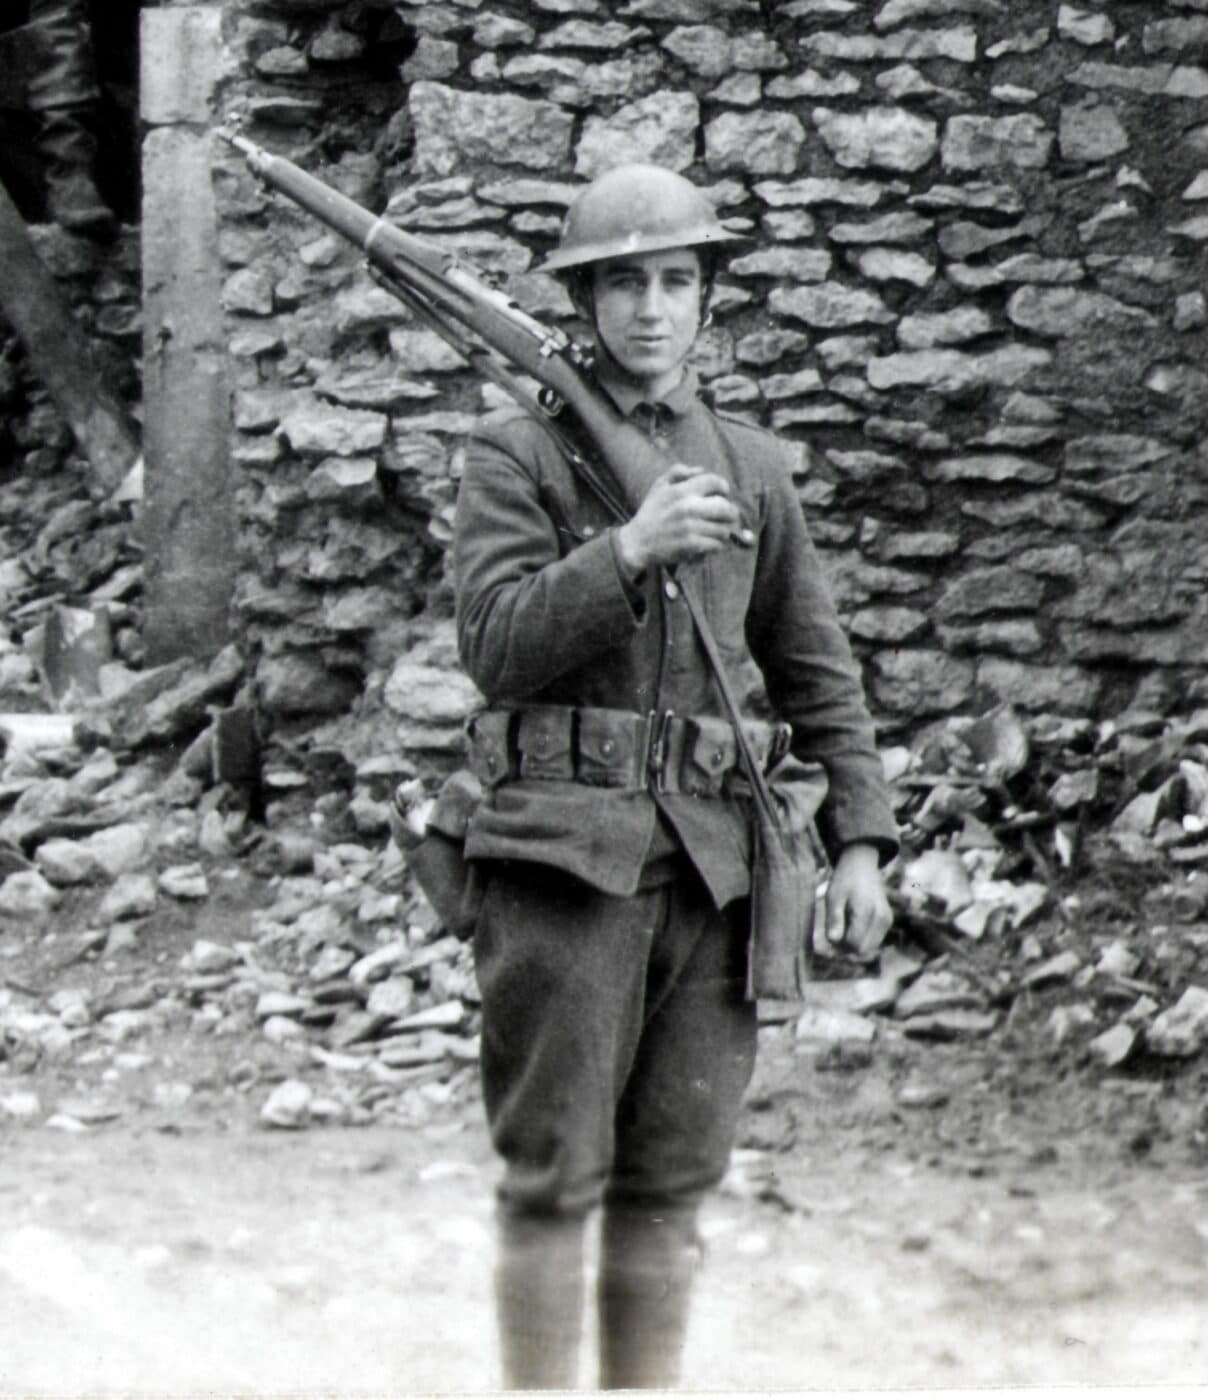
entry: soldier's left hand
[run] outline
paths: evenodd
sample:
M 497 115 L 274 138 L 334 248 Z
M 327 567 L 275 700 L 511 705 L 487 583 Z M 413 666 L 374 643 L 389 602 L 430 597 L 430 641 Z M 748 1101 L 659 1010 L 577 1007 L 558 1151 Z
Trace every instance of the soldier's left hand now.
M 870 959 L 877 952 L 892 924 L 892 913 L 881 876 L 877 849 L 870 844 L 853 843 L 842 850 L 835 865 L 827 892 L 825 936 L 830 944 L 862 960 Z

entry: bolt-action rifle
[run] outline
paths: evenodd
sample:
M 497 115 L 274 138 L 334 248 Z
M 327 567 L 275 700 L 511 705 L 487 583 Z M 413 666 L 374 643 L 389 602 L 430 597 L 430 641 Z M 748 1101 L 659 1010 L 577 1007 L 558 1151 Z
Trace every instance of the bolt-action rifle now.
M 464 357 L 475 370 L 498 385 L 542 422 L 563 450 L 575 471 L 620 523 L 637 511 L 653 483 L 670 465 L 665 455 L 622 415 L 593 377 L 590 354 L 563 332 L 528 315 L 462 259 L 368 211 L 285 158 L 275 156 L 240 135 L 224 130 L 221 134 L 243 153 L 253 173 L 364 252 L 375 279 Z M 754 927 L 748 982 L 752 995 L 793 997 L 801 984 L 813 915 L 814 874 L 821 852 L 811 825 L 806 833 L 790 833 L 746 738 L 739 705 L 692 581 L 679 574 L 680 590 L 715 676 L 727 716 L 733 728 L 758 815 L 752 898 Z M 525 373 L 543 387 L 535 396 L 521 378 Z
M 441 336 L 481 375 L 495 383 L 543 422 L 575 460 L 575 468 L 590 475 L 589 485 L 622 519 L 637 510 L 655 479 L 667 470 L 667 458 L 632 424 L 627 421 L 593 380 L 590 352 L 562 331 L 527 314 L 464 259 L 408 232 L 364 208 L 287 159 L 272 154 L 236 133 L 225 130 L 220 133 L 245 156 L 250 169 L 261 179 L 364 252 L 373 278 L 398 298 L 418 320 Z M 599 455 L 607 477 L 587 457 L 568 424 L 570 418 Z M 529 376 L 543 387 L 535 395 L 520 376 Z

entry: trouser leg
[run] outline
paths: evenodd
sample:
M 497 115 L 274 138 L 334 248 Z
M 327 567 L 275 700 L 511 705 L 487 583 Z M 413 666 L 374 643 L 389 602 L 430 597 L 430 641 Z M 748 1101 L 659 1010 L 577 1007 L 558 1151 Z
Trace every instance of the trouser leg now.
M 659 1206 L 629 1202 L 610 1202 L 605 1209 L 601 1233 L 601 1256 L 597 1298 L 600 1327 L 600 1389 L 671 1389 L 678 1383 L 688 1320 L 692 1285 L 699 1257 L 695 1202 Z
M 584 1216 L 517 1215 L 501 1207 L 498 1217 L 497 1254 L 495 1277 L 496 1314 L 504 1388 L 522 1390 L 573 1389 L 577 1383 L 584 1297 Z
M 98 87 L 86 6 L 78 0 L 34 0 L 30 16 L 37 33 L 37 68 L 28 78 L 28 105 L 38 118 L 37 144 L 44 163 L 48 211 L 52 219 L 68 229 L 81 232 L 103 232 L 112 229 L 113 216 L 96 186 Z
M 672 893 L 668 914 L 668 938 L 656 941 L 648 976 L 646 1021 L 632 1071 L 617 1109 L 615 1158 L 604 1210 L 598 1303 L 601 1335 L 600 1382 L 604 1389 L 669 1389 L 678 1383 L 694 1281 L 701 1253 L 695 1225 L 700 1200 L 725 1172 L 742 1101 L 754 1064 L 756 1036 L 755 1010 L 745 999 L 745 909 L 713 910 L 698 883 L 680 884 Z
M 550 872 L 496 871 L 488 882 L 474 942 L 483 1014 L 482 1059 L 484 1097 L 495 1146 L 507 1163 L 500 1198 L 513 1217 L 582 1218 L 606 1193 L 599 1300 L 602 1382 L 609 1386 L 668 1385 L 678 1373 L 696 1253 L 694 1225 L 697 1201 L 724 1174 L 740 1103 L 754 1060 L 755 1012 L 745 1001 L 745 921 L 714 910 L 700 881 L 690 877 L 622 901 Z M 557 1299 L 538 1280 L 567 1276 L 567 1265 L 552 1266 L 553 1235 L 538 1224 L 503 1236 L 510 1259 L 500 1293 L 500 1327 L 509 1384 L 517 1384 L 535 1350 L 525 1329 L 524 1298 L 537 1298 L 543 1336 L 571 1336 L 579 1304 L 558 1312 Z M 567 1348 L 542 1346 L 547 1358 Z

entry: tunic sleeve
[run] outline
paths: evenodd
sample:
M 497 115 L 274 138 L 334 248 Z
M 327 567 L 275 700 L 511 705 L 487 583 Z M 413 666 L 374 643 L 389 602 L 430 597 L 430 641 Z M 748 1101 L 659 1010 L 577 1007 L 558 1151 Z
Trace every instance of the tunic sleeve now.
M 462 664 L 481 691 L 491 700 L 523 699 L 543 690 L 558 678 L 627 641 L 645 622 L 644 604 L 621 575 L 610 529 L 604 530 L 565 552 L 560 544 L 557 525 L 543 501 L 537 465 L 514 454 L 496 441 L 478 437 L 471 440 L 457 504 L 454 537 L 458 640 Z

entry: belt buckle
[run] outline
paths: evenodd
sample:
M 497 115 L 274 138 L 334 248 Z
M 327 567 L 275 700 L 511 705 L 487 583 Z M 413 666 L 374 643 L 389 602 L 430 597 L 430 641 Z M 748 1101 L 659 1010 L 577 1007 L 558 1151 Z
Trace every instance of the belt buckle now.
M 666 784 L 667 742 L 668 730 L 674 715 L 672 709 L 660 712 L 649 712 L 650 734 L 647 769 L 650 788 L 657 793 L 664 793 L 668 790 Z

